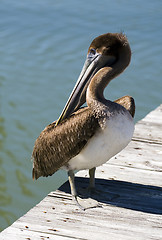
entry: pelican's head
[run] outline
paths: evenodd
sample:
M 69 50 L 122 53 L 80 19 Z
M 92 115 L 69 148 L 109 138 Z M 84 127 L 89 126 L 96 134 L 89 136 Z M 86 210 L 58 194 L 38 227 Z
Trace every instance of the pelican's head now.
M 121 33 L 108 33 L 99 36 L 92 41 L 88 50 L 87 57 L 79 77 L 67 102 L 56 124 L 56 126 L 59 122 L 68 117 L 82 105 L 86 102 L 86 91 L 89 84 L 91 80 L 99 70 L 103 68 L 108 67 L 114 68 L 114 72 L 115 70 L 115 65 L 119 71 L 116 71 L 116 75 L 120 74 L 128 65 L 130 61 L 131 52 L 128 41 L 125 35 Z M 123 54 L 125 55 L 125 60 L 122 64 L 121 60 L 119 66 L 116 65 Z

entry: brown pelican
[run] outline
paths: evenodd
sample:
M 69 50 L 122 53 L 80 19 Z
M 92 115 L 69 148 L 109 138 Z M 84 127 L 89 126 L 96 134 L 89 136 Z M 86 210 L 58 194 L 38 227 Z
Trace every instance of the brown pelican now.
M 41 176 L 48 176 L 52 175 L 61 168 L 67 169 L 68 173 L 72 196 L 78 203 L 76 190 L 74 180 L 74 171 L 77 170 L 89 169 L 90 181 L 90 188 L 93 189 L 95 185 L 95 168 L 103 164 L 113 156 L 126 147 L 131 140 L 134 130 L 133 118 L 135 110 L 135 106 L 133 98 L 128 96 L 123 97 L 113 102 L 104 98 L 103 92 L 108 83 L 114 78 L 124 71 L 129 64 L 131 56 L 131 50 L 127 39 L 125 35 L 121 33 L 106 33 L 94 39 L 89 47 L 87 57 L 81 73 L 75 86 L 59 119 L 47 126 L 36 140 L 32 155 L 33 161 L 33 178 L 37 179 Z M 87 107 L 80 108 L 85 101 L 87 102 Z

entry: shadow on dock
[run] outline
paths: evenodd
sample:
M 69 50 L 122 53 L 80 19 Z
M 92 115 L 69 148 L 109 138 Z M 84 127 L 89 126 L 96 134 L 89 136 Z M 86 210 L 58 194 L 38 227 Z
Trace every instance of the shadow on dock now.
M 139 211 L 147 213 L 156 214 L 162 215 L 162 188 L 154 186 L 138 184 L 124 181 L 112 180 L 98 179 L 97 177 L 96 182 L 96 189 L 98 190 L 98 194 L 95 194 L 91 197 L 101 203 L 105 203 L 111 205 L 117 206 L 123 208 Z M 87 178 L 77 177 L 75 178 L 76 186 L 77 190 L 87 188 L 89 180 Z M 60 187 L 59 190 L 70 194 L 70 190 L 68 181 Z M 86 197 L 79 194 L 80 197 L 84 198 Z

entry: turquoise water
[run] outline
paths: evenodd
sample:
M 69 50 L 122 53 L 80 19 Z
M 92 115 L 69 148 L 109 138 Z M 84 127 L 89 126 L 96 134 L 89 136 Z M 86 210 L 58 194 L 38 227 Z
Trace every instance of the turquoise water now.
M 125 0 L 81 1 L 71 0 L 67 1 L 45 0 L 30 0 L 26 1 L 16 0 L 0 0 L 0 7 L 0 230 L 4 229 L 38 202 L 49 192 L 55 189 L 66 180 L 66 173 L 60 171 L 51 177 L 33 182 L 31 178 L 31 172 L 32 168 L 31 155 L 35 139 L 46 125 L 57 119 L 70 93 L 82 67 L 88 47 L 93 38 L 103 33 L 124 31 L 128 37 L 132 50 L 132 62 L 126 71 L 109 85 L 105 92 L 106 97 L 113 100 L 124 95 L 132 95 L 136 101 L 136 114 L 135 121 L 139 120 L 162 102 L 162 82 L 161 78 L 162 72 L 161 64 L 162 44 L 162 30 L 161 26 L 162 20 L 162 1 L 140 0 L 133 1 Z

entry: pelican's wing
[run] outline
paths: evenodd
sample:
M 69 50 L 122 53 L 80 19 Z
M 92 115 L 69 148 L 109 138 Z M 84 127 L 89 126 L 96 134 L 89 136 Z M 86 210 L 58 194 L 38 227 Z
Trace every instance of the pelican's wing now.
M 124 96 L 116 100 L 115 101 L 115 102 L 121 105 L 126 108 L 127 112 L 128 110 L 129 112 L 133 118 L 135 114 L 135 103 L 134 99 L 130 96 Z
M 40 136 L 36 140 L 32 155 L 33 161 L 33 178 L 37 179 L 41 176 L 47 176 L 51 175 L 57 171 L 61 167 L 67 163 L 70 159 L 78 154 L 83 148 L 87 142 L 94 134 L 96 130 L 99 126 L 98 121 L 94 117 L 91 111 L 87 108 L 84 108 L 77 111 L 77 112 L 70 116 L 70 118 L 66 119 L 56 126 L 55 127 L 55 122 L 49 125 L 41 132 Z

